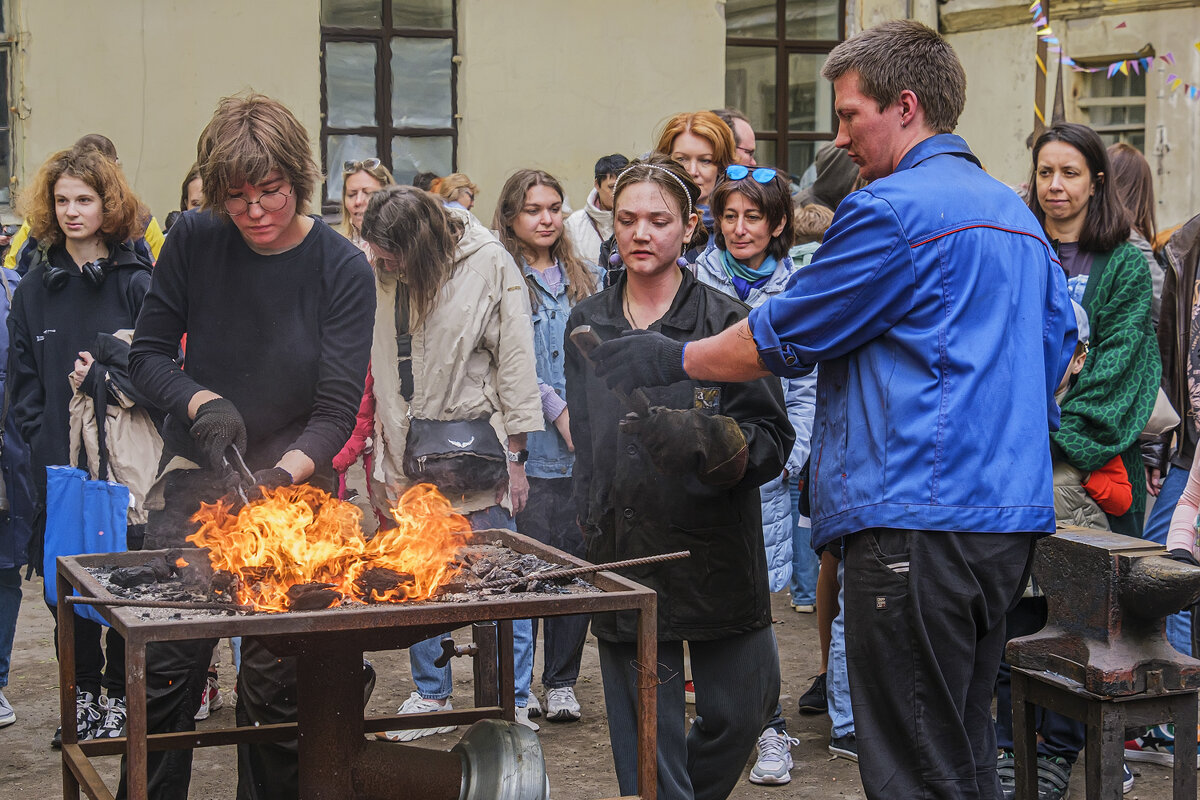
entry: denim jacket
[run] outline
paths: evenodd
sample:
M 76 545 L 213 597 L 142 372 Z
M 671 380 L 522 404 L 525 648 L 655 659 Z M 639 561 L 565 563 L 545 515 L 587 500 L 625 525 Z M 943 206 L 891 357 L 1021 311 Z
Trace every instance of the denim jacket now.
M 532 312 L 536 373 L 539 382 L 548 385 L 565 399 L 565 362 L 563 344 L 567 321 L 573 306 L 567 292 L 569 282 L 564 269 L 562 282 L 556 294 L 551 293 L 539 271 L 530 267 L 522 258 L 520 265 L 526 281 L 537 298 Z M 546 419 L 545 430 L 529 434 L 527 444 L 529 454 L 525 473 L 530 477 L 547 479 L 570 477 L 574 458 L 552 420 Z M 588 267 L 596 271 L 589 262 Z

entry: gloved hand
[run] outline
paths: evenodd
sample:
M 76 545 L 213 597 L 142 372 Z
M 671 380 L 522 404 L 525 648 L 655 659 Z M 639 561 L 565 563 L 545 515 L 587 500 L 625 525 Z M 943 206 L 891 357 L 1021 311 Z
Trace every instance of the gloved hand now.
M 644 330 L 631 330 L 614 339 L 603 342 L 591 352 L 590 359 L 595 366 L 597 376 L 605 380 L 609 388 L 627 395 L 635 388 L 650 386 L 662 386 L 689 379 L 682 365 L 684 343 L 673 340 L 660 333 Z
M 738 483 L 745 474 L 748 458 L 748 444 L 737 422 L 730 417 L 722 415 L 709 415 L 698 409 L 678 410 L 655 406 L 647 418 L 630 423 L 635 429 L 655 466 L 665 474 L 695 474 L 703 484 L 721 487 L 730 487 Z
M 215 398 L 199 406 L 189 432 L 196 440 L 201 451 L 208 460 L 212 469 L 222 472 L 225 468 L 225 450 L 231 444 L 241 452 L 245 452 L 247 437 L 244 421 L 236 406 L 230 401 L 224 398 Z
M 247 497 L 252 501 L 259 499 L 263 496 L 264 490 L 272 490 L 293 484 L 293 476 L 281 467 L 274 467 L 269 469 L 257 470 L 253 475 L 255 485 L 247 490 Z
M 1200 567 L 1200 564 L 1189 550 L 1180 548 L 1169 550 L 1166 556 L 1170 559 Z

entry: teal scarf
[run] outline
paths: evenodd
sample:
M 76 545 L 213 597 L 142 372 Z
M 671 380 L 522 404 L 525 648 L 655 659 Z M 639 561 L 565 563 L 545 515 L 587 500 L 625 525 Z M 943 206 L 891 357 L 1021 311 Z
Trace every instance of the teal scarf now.
M 752 269 L 733 258 L 727 250 L 720 250 L 722 263 L 726 271 L 731 277 L 738 278 L 751 284 L 756 283 L 773 275 L 777 265 L 777 261 L 773 256 L 767 255 L 757 269 Z

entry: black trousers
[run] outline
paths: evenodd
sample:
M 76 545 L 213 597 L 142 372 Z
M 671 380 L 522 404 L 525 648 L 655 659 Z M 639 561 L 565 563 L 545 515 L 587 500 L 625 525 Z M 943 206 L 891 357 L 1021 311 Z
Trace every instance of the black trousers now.
M 996 744 L 990 709 L 992 693 L 1005 639 L 1004 615 L 1015 603 L 1030 569 L 1035 535 L 868 529 L 846 537 L 845 594 L 845 639 L 861 777 L 867 798 L 882 800 L 989 800 L 1000 797 L 996 771 Z

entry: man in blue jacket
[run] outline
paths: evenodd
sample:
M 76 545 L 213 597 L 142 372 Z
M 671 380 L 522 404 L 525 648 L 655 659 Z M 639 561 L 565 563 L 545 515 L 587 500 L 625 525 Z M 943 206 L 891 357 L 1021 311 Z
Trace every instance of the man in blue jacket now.
M 814 545 L 845 537 L 846 643 L 861 773 L 868 798 L 988 798 L 999 795 L 990 701 L 1004 640 L 1003 618 L 1027 578 L 1035 538 L 1054 531 L 1049 433 L 1059 420 L 1053 393 L 1075 348 L 1075 329 L 1063 273 L 1037 222 L 1014 192 L 988 176 L 962 139 L 952 134 L 965 101 L 965 74 L 951 46 L 924 25 L 900 19 L 866 31 L 834 48 L 822 72 L 835 85 L 838 139 L 870 185 L 844 199 L 814 261 L 794 277 L 788 289 L 750 313 L 749 318 L 716 336 L 684 345 L 643 330 L 606 343 L 594 352 L 598 371 L 618 390 L 692 379 L 727 381 L 802 374 L 820 364 L 811 460 Z

